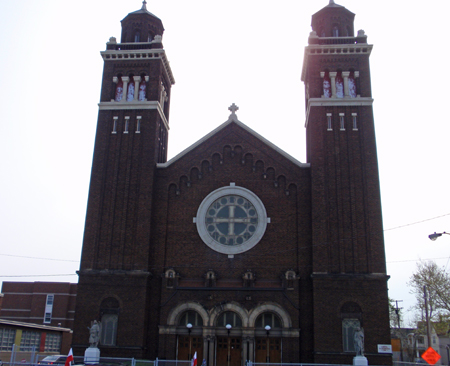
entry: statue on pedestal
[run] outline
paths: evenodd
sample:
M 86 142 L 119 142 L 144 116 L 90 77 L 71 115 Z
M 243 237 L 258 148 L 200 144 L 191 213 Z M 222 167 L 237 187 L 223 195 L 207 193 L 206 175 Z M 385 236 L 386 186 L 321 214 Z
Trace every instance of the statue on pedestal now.
M 363 356 L 364 354 L 364 330 L 362 327 L 355 329 L 354 338 L 354 345 L 356 353 L 356 356 Z
M 88 327 L 90 336 L 89 335 L 89 339 L 90 347 L 95 348 L 96 348 L 98 344 L 100 339 L 101 329 L 101 323 L 94 320 L 94 321 L 91 327 Z

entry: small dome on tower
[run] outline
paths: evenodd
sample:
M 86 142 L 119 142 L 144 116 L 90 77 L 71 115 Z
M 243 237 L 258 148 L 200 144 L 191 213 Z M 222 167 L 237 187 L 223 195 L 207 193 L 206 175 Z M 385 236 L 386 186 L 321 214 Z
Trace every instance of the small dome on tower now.
M 330 0 L 329 4 L 313 15 L 311 24 L 313 31 L 315 31 L 319 37 L 354 37 L 354 25 L 353 25 L 355 14 L 351 12 L 344 7 L 335 3 L 334 0 Z
M 144 0 L 143 3 L 142 8 L 134 12 L 129 13 L 121 22 L 122 26 L 121 43 L 150 42 L 158 35 L 163 36 L 164 28 L 161 20 L 153 14 L 148 11 L 146 6 L 147 2 Z

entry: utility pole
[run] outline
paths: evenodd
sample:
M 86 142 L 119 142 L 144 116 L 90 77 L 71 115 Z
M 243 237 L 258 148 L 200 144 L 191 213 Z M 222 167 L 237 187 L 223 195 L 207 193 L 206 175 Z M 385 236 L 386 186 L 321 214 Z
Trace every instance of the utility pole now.
M 398 303 L 398 302 L 402 302 L 404 300 L 395 300 L 396 303 L 395 312 L 397 316 L 398 329 L 399 333 L 400 341 L 400 361 L 403 361 L 403 337 L 400 324 L 400 310 L 403 308 L 399 308 Z
M 424 292 L 425 311 L 426 318 L 427 336 L 428 343 L 428 347 L 431 347 L 431 339 L 430 322 L 428 310 L 428 298 L 426 285 L 423 286 Z

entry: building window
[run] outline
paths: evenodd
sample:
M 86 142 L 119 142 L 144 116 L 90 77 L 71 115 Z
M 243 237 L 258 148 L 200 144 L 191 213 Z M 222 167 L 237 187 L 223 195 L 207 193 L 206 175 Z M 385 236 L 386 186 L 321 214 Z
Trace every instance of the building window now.
M 47 333 L 45 339 L 45 352 L 60 352 L 61 346 L 61 334 L 53 333 Z
M 49 305 L 53 306 L 54 296 L 53 294 L 48 294 L 50 295 L 47 295 L 46 305 L 48 306 Z
M 357 113 L 352 113 L 353 131 L 354 129 L 355 131 L 358 130 L 357 123 Z
M 360 328 L 360 322 L 358 319 L 346 318 L 342 320 L 342 328 L 343 348 L 344 352 L 355 352 L 354 341 L 354 335 L 356 330 Z
M 125 124 L 123 133 L 126 134 L 128 134 L 129 128 L 129 121 L 130 117 L 128 116 L 126 116 L 125 119 Z
M 183 313 L 183 314 L 180 319 L 179 325 L 184 326 L 188 324 L 192 324 L 194 326 L 203 326 L 203 320 L 201 316 L 195 311 L 190 310 Z
M 30 331 L 23 331 L 20 346 L 20 350 L 23 351 L 28 351 L 39 350 L 40 341 L 41 337 L 41 333 L 40 332 Z
M 127 89 L 126 101 L 128 101 L 129 102 L 134 100 L 135 88 L 134 78 L 135 77 L 131 76 L 129 78 L 129 83 Z
M 339 31 L 338 26 L 333 26 L 332 33 L 333 31 L 333 37 L 339 37 Z
M 222 327 L 224 327 L 229 324 L 233 327 L 242 327 L 242 321 L 238 314 L 234 312 L 228 311 L 229 312 L 225 312 L 220 315 L 217 322 L 217 326 Z
M 48 294 L 47 296 L 45 309 L 44 316 L 44 323 L 47 324 L 51 323 L 52 317 L 52 312 L 54 300 L 54 295 L 52 294 Z
M 2 328 L 4 329 L 0 329 L 0 351 L 12 351 L 12 348 L 14 343 L 16 330 L 14 329 L 8 329 Z
M 349 76 L 348 80 L 349 96 L 352 98 L 356 98 L 357 96 L 356 85 L 355 76 L 356 78 L 355 72 L 351 71 Z
M 424 337 L 421 336 L 417 338 L 418 344 L 424 344 Z
M 117 127 L 118 117 L 116 116 L 114 117 L 113 118 L 113 126 L 111 134 L 112 132 L 112 134 L 116 134 L 117 132 Z
M 44 323 L 51 323 L 52 315 L 52 313 L 48 312 L 46 312 L 44 316 Z
M 119 76 L 118 79 L 116 86 L 115 95 L 115 99 L 113 99 L 117 102 L 119 102 L 122 100 L 123 96 L 123 82 L 121 76 Z
M 141 121 L 142 117 L 141 116 L 137 116 L 136 118 L 137 120 L 136 125 L 136 129 L 135 133 L 140 133 L 141 127 Z
M 272 313 L 264 313 L 260 315 L 259 315 L 255 323 L 255 328 L 265 328 L 267 325 L 271 327 L 271 329 L 277 328 L 281 328 L 281 321 L 279 317 L 276 314 Z
M 345 130 L 345 114 L 343 113 L 341 113 L 339 114 L 340 118 L 340 130 L 343 131 Z
M 140 33 L 138 30 L 135 34 L 134 41 L 135 42 L 140 42 Z
M 100 342 L 103 345 L 107 345 L 112 346 L 116 345 L 116 341 L 118 321 L 118 314 L 104 314 L 101 321 L 102 325 L 101 337 Z
M 331 113 L 327 113 L 327 129 L 328 131 L 332 131 L 332 115 Z

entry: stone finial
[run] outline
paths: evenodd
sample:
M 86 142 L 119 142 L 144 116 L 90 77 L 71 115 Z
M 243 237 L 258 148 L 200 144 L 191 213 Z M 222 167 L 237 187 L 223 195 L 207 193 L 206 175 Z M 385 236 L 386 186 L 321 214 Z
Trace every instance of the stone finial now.
M 365 31 L 363 30 L 358 30 L 357 35 L 358 37 L 362 37 L 365 36 Z
M 162 43 L 162 36 L 160 35 L 155 35 L 155 36 L 151 43 Z
M 329 5 L 335 4 L 334 0 L 330 0 L 329 3 Z
M 114 37 L 110 37 L 109 40 L 108 44 L 116 44 L 117 42 L 116 38 Z
M 147 10 L 146 6 L 147 2 L 144 0 L 143 3 L 142 8 L 143 10 Z

